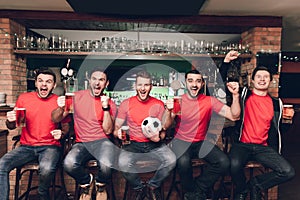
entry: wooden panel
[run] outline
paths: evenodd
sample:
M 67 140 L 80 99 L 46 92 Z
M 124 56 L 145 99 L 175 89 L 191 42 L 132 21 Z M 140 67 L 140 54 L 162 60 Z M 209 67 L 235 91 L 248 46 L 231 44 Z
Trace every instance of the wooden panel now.
M 156 23 L 159 31 L 165 25 L 169 25 L 166 27 L 175 27 L 171 30 L 186 33 L 228 33 L 239 34 L 253 27 L 282 27 L 282 17 L 272 16 L 217 16 L 211 15 L 169 16 L 159 16 L 155 15 L 147 16 L 137 16 L 115 15 L 95 15 L 71 12 L 37 11 L 7 10 L 0 10 L 0 18 L 8 18 L 12 19 L 28 28 L 66 29 L 85 30 L 101 30 L 124 31 L 124 26 L 131 29 L 133 23 L 139 24 L 139 27 L 144 26 L 149 26 Z M 111 25 L 115 23 L 115 27 Z M 184 25 L 182 26 L 176 26 L 178 25 Z
M 1 128 L 0 133 L 0 159 L 7 151 L 7 138 L 8 130 L 2 130 Z
M 300 62 L 289 62 L 283 61 L 285 62 L 282 62 L 281 72 L 284 73 L 300 73 Z

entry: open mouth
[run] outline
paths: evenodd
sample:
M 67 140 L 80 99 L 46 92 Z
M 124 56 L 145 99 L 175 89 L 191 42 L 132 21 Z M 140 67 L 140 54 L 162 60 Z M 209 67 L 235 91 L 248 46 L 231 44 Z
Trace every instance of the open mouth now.
M 197 95 L 198 93 L 198 88 L 191 88 L 191 90 L 190 90 L 193 95 Z
M 139 91 L 139 93 L 141 97 L 142 98 L 146 98 L 147 94 L 147 92 L 145 91 Z
M 101 91 L 101 90 L 100 86 L 99 88 L 97 87 L 93 89 L 94 93 L 94 95 L 97 95 L 95 96 L 100 95 Z
M 48 94 L 48 89 L 46 88 L 41 88 L 40 91 L 40 95 L 43 96 L 47 96 Z
M 263 86 L 267 84 L 265 82 L 261 82 L 257 84 Z

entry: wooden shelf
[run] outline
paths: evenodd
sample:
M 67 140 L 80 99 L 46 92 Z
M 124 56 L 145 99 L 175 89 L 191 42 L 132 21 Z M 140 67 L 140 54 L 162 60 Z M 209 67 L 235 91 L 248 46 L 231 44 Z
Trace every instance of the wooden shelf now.
M 300 98 L 281 98 L 284 104 L 300 104 Z
M 110 52 L 73 52 L 51 51 L 45 51 L 23 50 L 14 50 L 14 53 L 21 56 L 36 58 L 68 58 L 79 57 L 93 59 L 116 59 L 129 60 L 127 59 L 134 60 L 143 60 L 141 59 L 150 60 L 192 60 L 214 58 L 224 58 L 226 55 L 204 54 L 186 54 L 164 53 L 154 53 L 132 52 L 126 52 L 122 53 Z M 247 59 L 252 58 L 252 54 L 242 54 L 238 58 Z

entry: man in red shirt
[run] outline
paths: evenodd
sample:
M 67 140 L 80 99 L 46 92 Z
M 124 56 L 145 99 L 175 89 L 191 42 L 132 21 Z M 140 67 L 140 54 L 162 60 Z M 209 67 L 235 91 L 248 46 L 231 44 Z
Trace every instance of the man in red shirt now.
M 268 189 L 274 186 L 278 185 L 291 179 L 295 174 L 293 167 L 280 155 L 281 143 L 280 128 L 279 128 L 282 112 L 282 103 L 280 99 L 271 97 L 268 93 L 268 89 L 271 81 L 272 81 L 272 76 L 268 68 L 260 66 L 254 69 L 252 75 L 252 83 L 253 89 L 251 90 L 244 88 L 241 96 L 242 108 L 240 120 L 237 124 L 238 135 L 239 141 L 233 144 L 230 151 L 231 167 L 231 176 L 236 188 L 235 191 L 235 200 L 245 200 L 250 189 L 251 200 L 261 200 L 261 191 Z M 264 166 L 271 169 L 271 171 L 254 177 L 247 184 L 245 175 L 244 174 L 244 167 L 248 161 L 258 161 Z
M 36 91 L 24 93 L 19 96 L 16 102 L 15 109 L 7 113 L 7 119 L 6 124 L 9 129 L 13 129 L 16 128 L 16 120 L 20 117 L 16 115 L 16 108 L 26 108 L 25 122 L 26 121 L 25 127 L 17 127 L 21 129 L 20 146 L 4 155 L 0 160 L 0 186 L 1 190 L 0 195 L 0 200 L 8 200 L 9 194 L 9 175 L 10 171 L 31 161 L 38 160 L 39 164 L 39 185 L 38 192 L 41 200 L 50 200 L 49 191 L 50 184 L 55 174 L 57 165 L 61 155 L 60 142 L 59 140 L 62 134 L 62 130 L 58 130 L 58 123 L 54 123 L 51 119 L 51 113 L 57 106 L 57 100 L 58 96 L 52 93 L 52 92 L 56 85 L 56 75 L 50 70 L 41 70 L 37 72 L 35 80 Z M 55 130 L 56 134 L 55 139 L 51 132 Z M 66 119 L 64 123 L 69 122 Z M 64 125 L 63 127 L 68 127 Z
M 240 114 L 239 95 L 239 86 L 237 82 L 230 82 L 227 84 L 228 90 L 233 94 L 233 101 L 231 107 L 225 105 L 215 98 L 201 93 L 201 89 L 205 86 L 202 74 L 196 70 L 190 70 L 185 75 L 187 93 L 182 96 L 181 114 L 178 115 L 173 112 L 174 106 L 174 100 L 172 99 L 167 100 L 165 114 L 164 113 L 165 128 L 169 127 L 173 123 L 174 119 L 176 123 L 174 139 L 172 141 L 172 149 L 175 153 L 177 157 L 177 167 L 180 177 L 182 187 L 185 193 L 183 198 L 186 200 L 202 200 L 206 199 L 206 191 L 213 186 L 222 174 L 229 170 L 230 163 L 226 154 L 217 146 L 206 140 L 207 136 L 207 132 L 213 111 L 221 116 L 234 121 L 238 119 Z M 204 171 L 201 176 L 196 179 L 194 184 L 192 164 L 191 161 L 193 157 L 202 158 L 208 163 L 208 167 Z
M 106 72 L 100 67 L 96 67 L 91 71 L 89 79 L 89 89 L 75 92 L 73 101 L 74 113 L 74 129 L 76 138 L 76 142 L 68 153 L 64 161 L 64 168 L 67 173 L 77 181 L 82 189 L 80 200 L 90 200 L 92 197 L 93 184 L 95 181 L 96 189 L 96 200 L 107 200 L 107 193 L 105 187 L 108 182 L 111 178 L 112 168 L 115 156 L 114 150 L 115 146 L 110 139 L 110 135 L 113 131 L 113 124 L 116 112 L 116 104 L 108 97 L 103 94 L 104 89 L 110 84 Z M 54 121 L 58 120 L 69 113 L 64 108 L 66 103 L 65 96 L 58 97 L 59 108 L 54 111 L 52 116 Z M 84 169 L 86 164 L 90 159 L 95 159 L 98 161 L 99 169 L 97 176 L 95 178 Z
M 152 88 L 151 79 L 151 75 L 145 71 L 141 71 L 137 73 L 136 80 L 136 96 L 134 96 L 124 100 L 119 107 L 118 113 L 115 124 L 115 129 L 114 133 L 117 138 L 122 139 L 120 127 L 126 122 L 129 127 L 130 144 L 124 145 L 119 157 L 119 169 L 122 171 L 125 178 L 131 185 L 135 191 L 133 195 L 130 199 L 133 200 L 143 200 L 146 196 L 147 190 L 148 188 L 148 196 L 150 200 L 158 200 L 163 199 L 160 194 L 160 187 L 163 181 L 170 173 L 175 166 L 176 158 L 174 154 L 166 145 L 162 140 L 165 136 L 165 131 L 155 131 L 148 133 L 143 133 L 141 126 L 144 119 L 148 117 L 154 117 L 161 120 L 164 109 L 164 103 L 156 98 L 150 96 L 150 92 Z M 150 160 L 154 159 L 158 160 L 160 164 L 158 166 L 154 176 L 149 180 L 146 186 L 143 183 L 140 178 L 138 173 L 142 172 L 136 167 L 135 163 L 141 159 L 145 160 L 145 158 Z

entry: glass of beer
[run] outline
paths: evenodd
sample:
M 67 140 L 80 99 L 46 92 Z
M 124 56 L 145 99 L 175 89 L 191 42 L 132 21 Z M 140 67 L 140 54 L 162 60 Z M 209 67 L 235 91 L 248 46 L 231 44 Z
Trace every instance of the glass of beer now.
M 65 99 L 66 97 L 65 104 L 65 111 L 70 113 L 74 113 L 74 110 L 73 99 L 75 95 L 74 93 L 65 93 Z
M 130 144 L 129 128 L 129 126 L 123 126 L 121 127 L 122 139 L 122 145 L 125 145 Z
M 282 122 L 285 123 L 292 124 L 292 120 L 294 113 L 293 105 L 290 105 L 287 104 L 283 105 L 283 113 Z
M 25 127 L 26 125 L 26 109 L 24 108 L 16 108 L 16 126 L 19 127 Z
M 179 96 L 174 96 L 174 102 L 173 113 L 177 115 L 181 115 L 182 102 L 182 98 Z

